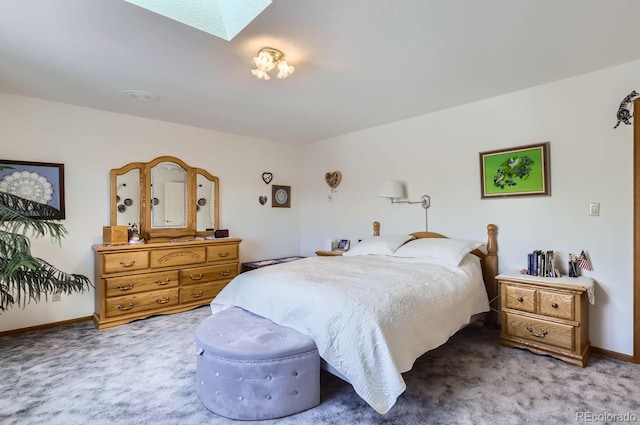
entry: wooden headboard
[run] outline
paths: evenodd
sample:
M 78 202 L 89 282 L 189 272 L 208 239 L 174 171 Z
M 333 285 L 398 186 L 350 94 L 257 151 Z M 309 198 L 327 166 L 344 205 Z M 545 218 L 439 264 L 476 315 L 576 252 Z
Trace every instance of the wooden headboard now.
M 495 278 L 498 273 L 497 238 L 497 226 L 490 223 L 487 227 L 487 234 L 486 253 L 478 249 L 471 252 L 480 258 L 485 286 L 487 291 L 488 297 L 490 301 L 495 300 L 498 294 L 497 283 Z M 448 237 L 438 233 L 430 232 L 415 232 L 410 234 L 417 238 L 446 238 Z M 497 323 L 497 313 L 492 310 L 488 315 L 487 320 L 487 324 L 493 324 Z M 380 223 L 376 221 L 373 224 L 373 236 L 380 236 Z

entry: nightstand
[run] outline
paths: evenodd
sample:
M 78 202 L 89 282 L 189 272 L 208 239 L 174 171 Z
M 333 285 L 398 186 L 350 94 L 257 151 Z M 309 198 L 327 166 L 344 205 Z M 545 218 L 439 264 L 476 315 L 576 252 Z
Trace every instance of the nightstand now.
M 241 273 L 272 265 L 277 264 L 284 263 L 301 259 L 306 257 L 298 256 L 292 256 L 288 257 L 273 259 L 242 263 L 241 266 Z
M 315 252 L 315 254 L 318 256 L 342 256 L 345 251 L 339 251 L 335 250 L 333 251 L 328 251 L 320 250 Z
M 588 323 L 588 311 L 589 293 L 593 301 L 594 280 L 586 277 L 570 278 L 565 276 L 557 278 L 531 276 L 514 271 L 496 276 L 496 280 L 501 284 L 501 328 L 500 345 L 527 349 L 537 354 L 549 355 L 579 366 L 586 366 L 590 350 Z

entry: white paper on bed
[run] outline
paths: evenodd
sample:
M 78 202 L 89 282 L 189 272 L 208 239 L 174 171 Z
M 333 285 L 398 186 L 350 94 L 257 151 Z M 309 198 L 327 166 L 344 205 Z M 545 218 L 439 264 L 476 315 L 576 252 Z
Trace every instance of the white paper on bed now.
M 469 254 L 458 267 L 429 263 L 422 259 L 398 258 L 382 256 L 332 257 L 312 257 L 288 263 L 275 265 L 240 274 L 221 291 L 210 305 L 214 313 L 230 306 L 238 306 L 282 325 L 291 327 L 313 338 L 323 359 L 348 379 L 357 393 L 379 413 L 385 413 L 395 404 L 397 397 L 407 388 L 401 374 L 411 369 L 415 360 L 424 353 L 441 345 L 460 328 L 469 322 L 471 316 L 489 310 L 487 294 L 483 282 L 479 259 Z

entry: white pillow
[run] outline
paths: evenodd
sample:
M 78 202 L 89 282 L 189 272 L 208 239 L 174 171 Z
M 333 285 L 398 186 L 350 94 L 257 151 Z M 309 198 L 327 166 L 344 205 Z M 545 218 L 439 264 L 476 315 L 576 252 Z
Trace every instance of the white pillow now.
M 392 256 L 415 258 L 429 258 L 439 260 L 451 265 L 459 265 L 465 256 L 472 251 L 482 246 L 483 242 L 446 238 L 421 238 L 406 243 L 394 252 Z
M 392 255 L 398 248 L 407 241 L 415 238 L 411 235 L 386 235 L 384 236 L 375 236 L 369 239 L 364 240 L 354 246 L 349 250 L 343 253 L 343 256 L 379 255 Z

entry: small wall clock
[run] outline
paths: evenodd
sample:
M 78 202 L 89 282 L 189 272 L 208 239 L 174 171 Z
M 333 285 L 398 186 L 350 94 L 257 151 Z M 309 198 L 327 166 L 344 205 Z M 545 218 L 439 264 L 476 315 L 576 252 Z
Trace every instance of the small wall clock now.
M 272 185 L 272 207 L 290 208 L 291 188 L 290 186 L 286 186 Z

